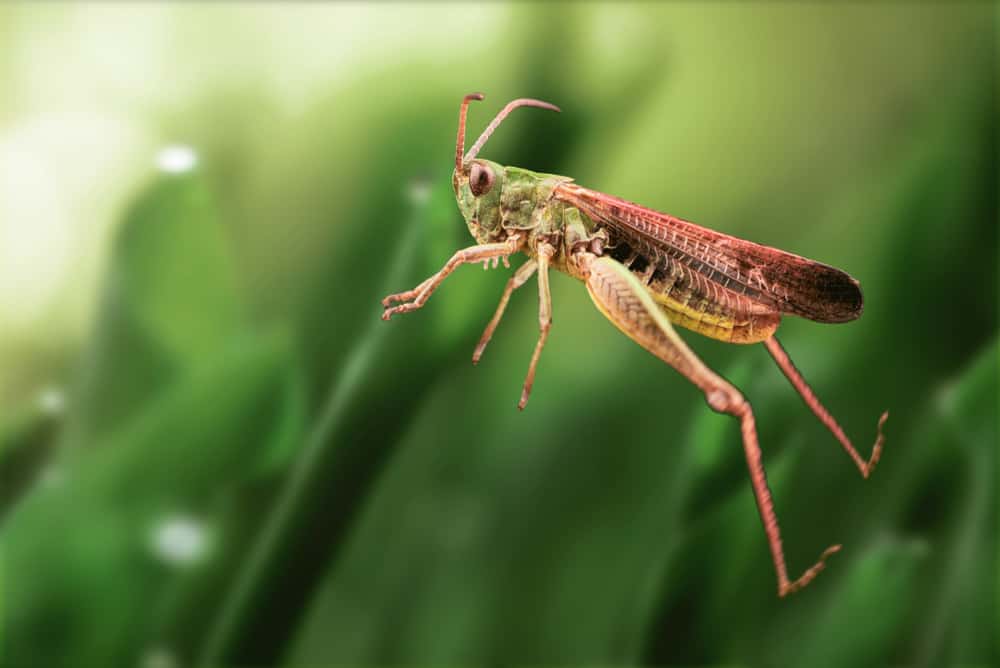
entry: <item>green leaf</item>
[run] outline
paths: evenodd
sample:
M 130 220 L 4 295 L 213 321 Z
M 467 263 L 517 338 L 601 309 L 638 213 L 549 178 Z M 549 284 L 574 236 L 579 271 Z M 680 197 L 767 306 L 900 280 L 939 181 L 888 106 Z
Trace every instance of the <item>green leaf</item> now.
M 199 172 L 160 176 L 132 203 L 116 236 L 96 328 L 90 349 L 85 351 L 67 441 L 91 445 L 158 392 L 163 384 L 191 367 L 206 362 L 239 331 L 242 324 L 240 300 L 226 238 L 207 187 Z
M 0 479 L 3 483 L 0 487 L 0 520 L 4 517 L 36 480 L 53 453 L 55 440 L 54 435 L 60 422 L 55 415 L 36 403 L 7 418 L 0 426 Z
M 848 566 L 840 559 L 841 574 L 834 590 L 825 591 L 827 601 L 820 606 L 809 605 L 799 609 L 797 614 L 784 614 L 780 623 L 772 628 L 768 644 L 773 653 L 766 657 L 767 661 L 782 665 L 833 666 L 885 665 L 891 663 L 891 652 L 904 629 L 913 599 L 920 567 L 926 558 L 928 550 L 927 544 L 919 540 L 904 542 L 887 540 L 871 546 L 853 558 Z M 825 573 L 822 577 L 830 578 L 831 574 Z
M 234 267 L 228 252 L 225 231 L 220 224 L 209 191 L 197 173 L 163 177 L 141 196 L 128 213 L 116 245 L 111 279 L 135 322 L 153 344 L 172 359 L 199 361 L 212 355 L 231 336 L 240 322 Z
M 222 553 L 232 565 L 234 544 L 219 545 L 218 541 L 228 530 L 217 524 L 217 504 L 266 469 L 278 465 L 279 454 L 291 452 L 288 441 L 297 441 L 298 400 L 287 401 L 289 357 L 287 336 L 273 336 L 235 341 L 210 364 L 172 386 L 108 439 L 107 447 L 64 454 L 56 464 L 62 483 L 35 490 L 15 511 L 1 533 L 6 573 L 5 600 L 7 611 L 7 656 L 20 665 L 108 665 L 134 662 L 156 635 L 156 611 L 186 568 L 203 569 Z M 172 538 L 163 532 L 186 532 L 193 523 L 200 554 L 184 556 L 184 535 Z M 58 643 L 41 642 L 54 624 L 64 629 Z M 211 607 L 190 612 L 210 619 Z
M 997 442 L 998 370 L 1000 366 L 1000 340 L 995 340 L 955 381 L 939 389 L 935 397 L 935 410 L 926 416 L 915 449 L 943 453 L 953 459 L 958 475 L 953 493 L 955 509 L 951 515 L 952 521 L 935 534 L 933 559 L 923 575 L 932 586 L 927 588 L 917 609 L 913 646 L 907 660 L 918 665 L 969 665 L 987 661 L 998 652 L 996 618 L 991 614 L 996 594 L 982 584 L 996 579 L 995 542 L 997 500 L 996 478 L 998 457 L 994 446 Z

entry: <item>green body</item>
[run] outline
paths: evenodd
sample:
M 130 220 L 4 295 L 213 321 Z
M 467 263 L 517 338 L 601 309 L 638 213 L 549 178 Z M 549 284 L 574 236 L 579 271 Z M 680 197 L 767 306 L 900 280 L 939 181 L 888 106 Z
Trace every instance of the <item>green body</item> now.
M 569 177 L 535 172 L 517 167 L 505 167 L 491 161 L 478 159 L 474 162 L 492 174 L 493 182 L 489 190 L 477 196 L 472 193 L 468 174 L 453 173 L 453 184 L 459 208 L 472 235 L 479 244 L 502 242 L 514 233 L 526 236 L 524 250 L 530 257 L 536 257 L 538 241 L 545 240 L 557 249 L 550 266 L 585 281 L 585 272 L 573 263 L 573 249 L 585 244 L 593 247 L 598 256 L 605 247 L 613 254 L 619 249 L 637 249 L 630 260 L 619 258 L 673 323 L 708 337 L 731 343 L 757 343 L 772 335 L 780 323 L 780 312 L 734 293 L 726 295 L 727 290 L 719 286 L 709 291 L 703 282 L 694 281 L 676 264 L 669 263 L 661 249 L 651 247 L 640 235 L 596 221 L 556 195 L 556 190 L 565 185 L 569 189 L 578 188 Z
M 574 243 L 588 243 L 594 238 L 607 239 L 606 233 L 598 230 L 594 222 L 573 207 L 552 197 L 558 185 L 573 182 L 571 178 L 560 175 L 541 173 L 517 167 L 506 167 L 488 160 L 476 160 L 479 164 L 489 169 L 495 178 L 492 189 L 477 198 L 471 191 L 468 179 L 460 179 L 457 171 L 453 176 L 453 183 L 459 208 L 473 237 L 481 244 L 503 241 L 517 232 L 526 236 L 525 253 L 535 258 L 538 240 L 547 240 L 557 248 L 558 253 L 552 260 L 552 267 L 576 276 L 575 270 L 565 262 Z
M 480 244 L 504 240 L 512 232 L 520 230 L 543 235 L 558 234 L 563 228 L 563 203 L 552 200 L 553 191 L 560 183 L 571 182 L 570 178 L 558 175 L 539 173 L 516 167 L 505 167 L 490 161 L 476 161 L 493 172 L 495 180 L 491 190 L 477 198 L 471 191 L 468 179 L 460 184 L 457 172 L 452 176 L 459 208 L 473 236 Z

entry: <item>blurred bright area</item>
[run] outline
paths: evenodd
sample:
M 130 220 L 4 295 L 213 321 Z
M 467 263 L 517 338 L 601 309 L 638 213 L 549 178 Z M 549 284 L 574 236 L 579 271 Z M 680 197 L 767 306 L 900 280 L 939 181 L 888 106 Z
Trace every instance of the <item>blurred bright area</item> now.
M 864 665 L 991 664 L 997 657 L 997 209 L 996 6 L 988 3 L 111 3 L 3 3 L 0 16 L 0 535 L 3 558 L 0 655 L 12 665 L 324 665 L 500 663 Z M 845 546 L 811 587 L 780 602 L 733 421 L 710 412 L 695 389 L 604 322 L 580 284 L 553 276 L 554 324 L 528 410 L 514 408 L 538 327 L 534 281 L 519 291 L 480 365 L 468 360 L 508 273 L 460 268 L 419 312 L 381 322 L 381 297 L 414 286 L 471 241 L 449 187 L 459 101 L 473 90 L 487 95 L 468 112 L 472 139 L 509 99 L 536 96 L 564 111 L 518 110 L 494 134 L 482 157 L 575 178 L 583 185 L 842 268 L 864 286 L 865 317 L 846 326 L 823 326 L 788 317 L 780 331 L 791 356 L 864 454 L 881 410 L 891 410 L 884 461 L 867 481 L 799 401 L 759 346 L 727 346 L 681 331 L 687 342 L 752 400 L 790 565 L 797 573 L 833 541 Z
M 97 282 L 108 253 L 109 234 L 131 194 L 159 167 L 158 153 L 176 143 L 186 146 L 200 133 L 198 112 L 215 96 L 253 96 L 267 107 L 228 105 L 212 122 L 236 124 L 292 124 L 331 91 L 372 75 L 389 62 L 435 63 L 482 43 L 482 36 L 466 28 L 470 25 L 489 25 L 505 15 L 502 5 L 441 8 L 432 16 L 422 6 L 404 3 L 379 8 L 368 3 L 302 4 L 290 9 L 279 4 L 216 5 L 96 3 L 8 3 L 0 9 L 4 102 L 0 120 L 0 330 L 0 398 L 24 391 L 33 355 L 50 354 L 78 345 L 92 316 Z M 253 145 L 247 159 L 266 160 Z M 189 146 L 196 154 L 205 147 Z

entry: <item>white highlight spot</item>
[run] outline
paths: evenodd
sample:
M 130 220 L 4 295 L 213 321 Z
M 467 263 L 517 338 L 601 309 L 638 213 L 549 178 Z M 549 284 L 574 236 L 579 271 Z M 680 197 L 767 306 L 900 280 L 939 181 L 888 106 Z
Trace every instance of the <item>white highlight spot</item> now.
M 66 474 L 62 469 L 53 466 L 49 466 L 42 471 L 38 479 L 38 485 L 44 489 L 54 489 L 64 485 L 66 478 Z
M 425 204 L 429 200 L 431 192 L 431 187 L 428 181 L 421 179 L 415 179 L 409 182 L 407 189 L 407 195 L 412 204 L 419 205 Z
M 174 516 L 165 520 L 155 527 L 152 536 L 152 549 L 157 556 L 164 561 L 173 565 L 187 565 L 196 561 L 204 554 L 206 545 L 206 534 L 203 524 L 194 518 L 183 516 Z
M 139 664 L 141 668 L 176 668 L 179 664 L 173 653 L 167 649 L 162 647 L 154 647 L 147 650 L 142 657 Z
M 47 387 L 40 392 L 37 399 L 39 408 L 48 415 L 57 415 L 62 413 L 65 408 L 65 395 L 63 391 L 56 387 Z
M 198 156 L 194 149 L 189 146 L 183 145 L 171 145 L 162 149 L 156 156 L 156 164 L 160 170 L 170 173 L 182 173 L 192 170 L 197 164 L 198 160 Z

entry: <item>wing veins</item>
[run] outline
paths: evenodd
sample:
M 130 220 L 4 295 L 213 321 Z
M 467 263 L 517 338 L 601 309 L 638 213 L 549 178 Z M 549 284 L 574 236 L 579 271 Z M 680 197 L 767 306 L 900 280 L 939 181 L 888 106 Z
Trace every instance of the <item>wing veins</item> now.
M 684 220 L 646 208 L 634 203 L 568 182 L 556 187 L 553 196 L 578 208 L 596 222 L 601 222 L 643 245 L 658 260 L 674 261 L 696 282 L 707 281 L 725 294 L 748 300 L 760 307 L 771 308 L 822 322 L 843 322 L 860 317 L 863 302 L 858 282 L 842 271 L 791 253 L 714 231 Z

